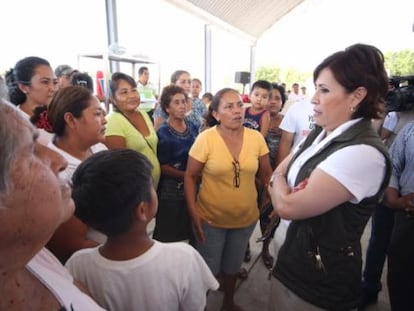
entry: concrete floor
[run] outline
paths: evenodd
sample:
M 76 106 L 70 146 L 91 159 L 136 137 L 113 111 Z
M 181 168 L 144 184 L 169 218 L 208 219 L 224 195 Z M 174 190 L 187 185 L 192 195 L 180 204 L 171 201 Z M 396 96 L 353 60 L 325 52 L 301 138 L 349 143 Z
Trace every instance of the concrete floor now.
M 236 286 L 237 288 L 235 299 L 236 303 L 243 308 L 244 311 L 263 311 L 267 310 L 268 298 L 270 291 L 270 283 L 268 279 L 269 271 L 264 265 L 260 256 L 261 248 L 261 243 L 256 243 L 256 239 L 261 236 L 258 224 L 250 240 L 252 260 L 248 263 L 244 263 L 243 265 L 249 272 L 249 276 L 247 280 L 238 282 Z M 385 288 L 380 292 L 378 304 L 369 306 L 365 311 L 390 311 L 391 309 L 389 304 L 388 291 L 386 287 L 386 267 L 385 267 L 382 279 L 382 283 Z M 208 297 L 207 307 L 207 311 L 220 311 L 225 310 L 221 308 L 223 295 L 221 292 L 211 292 Z M 370 235 L 371 224 L 368 223 L 362 239 L 363 254 L 365 254 L 367 245 Z M 279 242 L 276 235 L 274 243 L 271 243 L 270 250 L 274 254 Z M 279 310 L 282 311 L 288 311 L 286 310 Z
M 248 279 L 244 281 L 239 280 L 236 286 L 235 302 L 246 311 L 266 311 L 270 292 L 270 283 L 268 279 L 269 271 L 264 265 L 260 256 L 261 248 L 261 243 L 256 243 L 256 239 L 261 236 L 259 225 L 257 225 L 250 240 L 251 254 L 252 260 L 248 263 L 242 265 L 248 270 L 249 274 Z M 386 285 L 386 263 L 385 265 L 382 278 L 383 289 L 380 293 L 378 303 L 370 306 L 365 311 L 390 311 L 388 292 Z M 206 311 L 224 311 L 222 304 L 223 294 L 219 291 L 210 292 L 207 301 L 207 306 Z M 362 238 L 362 247 L 364 256 L 365 256 L 367 244 L 370 236 L 371 225 L 369 221 Z M 281 238 L 276 234 L 274 241 L 270 246 L 271 253 L 275 256 L 276 250 L 281 242 Z M 154 221 L 148 227 L 149 234 L 153 232 Z M 288 310 L 279 310 L 282 311 L 290 311 Z

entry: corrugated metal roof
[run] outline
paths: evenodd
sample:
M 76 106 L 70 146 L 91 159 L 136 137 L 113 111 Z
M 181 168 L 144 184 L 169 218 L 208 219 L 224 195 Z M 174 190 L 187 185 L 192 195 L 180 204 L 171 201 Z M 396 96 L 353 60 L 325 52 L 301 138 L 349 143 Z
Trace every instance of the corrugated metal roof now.
M 165 0 L 198 16 L 207 22 L 216 25 L 232 30 L 238 31 L 252 41 L 256 41 L 262 34 L 280 19 L 298 5 L 305 0 Z

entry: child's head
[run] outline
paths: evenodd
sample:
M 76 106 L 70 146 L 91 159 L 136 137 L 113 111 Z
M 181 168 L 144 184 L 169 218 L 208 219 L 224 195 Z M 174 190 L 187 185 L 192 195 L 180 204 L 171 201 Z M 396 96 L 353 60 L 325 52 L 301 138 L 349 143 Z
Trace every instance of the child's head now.
M 263 110 L 267 104 L 272 88 L 272 86 L 270 82 L 263 80 L 258 80 L 252 85 L 249 97 L 253 109 L 258 110 Z
M 150 221 L 156 214 L 158 203 L 151 176 L 152 166 L 145 156 L 130 149 L 114 149 L 99 152 L 93 155 L 79 165 L 72 178 L 73 186 L 72 196 L 76 206 L 75 215 L 88 225 L 110 237 L 120 235 L 128 231 L 138 216 L 137 208 L 145 208 L 146 222 Z
M 207 92 L 203 94 L 201 100 L 202 98 L 203 103 L 207 106 L 205 107 L 209 107 L 210 103 L 211 103 L 213 98 L 213 94 L 209 92 Z
M 202 85 L 201 80 L 197 79 L 198 78 L 193 78 L 191 84 L 191 94 L 192 98 L 198 98 L 200 94 L 202 89 Z

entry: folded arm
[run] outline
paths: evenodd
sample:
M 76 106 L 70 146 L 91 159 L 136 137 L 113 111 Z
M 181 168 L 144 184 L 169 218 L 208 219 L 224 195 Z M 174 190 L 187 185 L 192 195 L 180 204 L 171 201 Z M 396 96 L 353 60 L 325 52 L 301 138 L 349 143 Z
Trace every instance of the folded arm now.
M 298 187 L 299 191 L 293 191 L 288 185 L 285 176 L 279 174 L 274 177 L 272 187 L 268 187 L 271 195 L 272 201 L 276 209 L 278 214 L 281 218 L 294 220 L 303 219 L 319 215 L 326 212 L 340 204 L 350 200 L 354 198 L 351 192 L 347 189 L 339 182 L 334 178 L 320 169 L 315 169 L 306 182 L 302 187 Z

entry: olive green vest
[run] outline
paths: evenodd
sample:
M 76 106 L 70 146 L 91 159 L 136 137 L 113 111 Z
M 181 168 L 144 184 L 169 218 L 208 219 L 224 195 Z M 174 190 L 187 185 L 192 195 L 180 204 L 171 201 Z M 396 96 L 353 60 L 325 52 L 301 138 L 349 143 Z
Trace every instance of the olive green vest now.
M 367 198 L 356 204 L 346 202 L 321 215 L 303 220 L 292 221 L 288 229 L 285 241 L 279 252 L 277 263 L 273 271 L 273 275 L 298 296 L 316 306 L 330 310 L 347 310 L 357 307 L 361 293 L 361 277 L 362 261 L 360 240 L 373 208 L 378 202 L 382 195 L 383 191 L 388 184 L 391 172 L 391 165 L 387 149 L 373 129 L 369 120 L 362 120 L 352 126 L 321 149 L 304 164 L 298 173 L 295 186 L 309 176 L 316 166 L 337 150 L 351 145 L 364 144 L 372 146 L 381 152 L 386 160 L 386 173 L 380 189 L 375 196 Z M 293 159 L 291 163 L 310 145 L 323 129 L 317 127 L 311 133 Z

